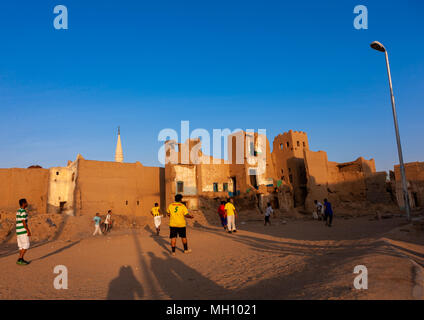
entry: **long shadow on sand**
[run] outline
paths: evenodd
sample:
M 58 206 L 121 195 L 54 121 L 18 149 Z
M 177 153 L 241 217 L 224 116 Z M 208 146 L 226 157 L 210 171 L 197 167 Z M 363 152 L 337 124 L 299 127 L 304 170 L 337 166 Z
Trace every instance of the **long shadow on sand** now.
M 54 251 L 41 257 L 31 260 L 31 262 L 41 260 L 49 257 L 64 251 L 80 243 L 80 240 L 73 242 Z
M 145 228 L 144 228 L 147 232 L 151 233 L 151 238 L 166 251 L 166 252 L 171 253 L 170 246 L 170 241 L 165 240 L 162 236 L 157 236 L 155 231 L 148 225 L 147 224 Z M 177 242 L 177 246 L 176 250 L 183 252 L 183 249 L 179 248 Z

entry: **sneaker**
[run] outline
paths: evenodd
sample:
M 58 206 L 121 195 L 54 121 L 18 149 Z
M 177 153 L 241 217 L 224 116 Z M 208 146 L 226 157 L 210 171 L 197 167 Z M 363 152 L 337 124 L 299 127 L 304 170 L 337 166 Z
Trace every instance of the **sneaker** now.
M 20 265 L 27 265 L 30 263 L 22 259 L 18 259 L 17 264 Z
M 186 250 L 184 250 L 184 253 L 187 254 L 192 252 L 192 250 L 190 249 Z
M 233 233 L 231 232 L 233 231 L 228 231 L 229 234 Z
M 238 231 L 236 230 L 231 231 L 235 233 Z

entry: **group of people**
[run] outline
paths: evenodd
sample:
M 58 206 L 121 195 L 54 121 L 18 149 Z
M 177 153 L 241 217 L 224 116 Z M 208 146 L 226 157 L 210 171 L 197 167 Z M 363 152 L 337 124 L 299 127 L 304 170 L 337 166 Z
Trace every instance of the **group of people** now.
M 95 217 L 93 218 L 95 229 L 93 235 L 94 236 L 97 234 L 103 235 L 101 228 L 101 218 L 99 213 L 96 213 Z M 104 229 L 103 231 L 105 234 L 109 232 L 111 228 L 112 224 L 112 219 L 111 214 L 112 216 L 112 210 L 108 210 L 104 223 Z
M 218 214 L 220 218 L 222 226 L 223 226 L 224 230 L 231 234 L 232 233 L 237 231 L 235 226 L 236 210 L 232 198 L 228 198 L 227 201 L 222 201 L 218 209 Z M 270 202 L 268 202 L 265 211 L 265 218 L 264 225 L 271 225 L 270 217 L 274 212 L 274 211 Z
M 329 227 L 333 226 L 332 225 L 333 215 L 333 211 L 332 206 L 328 199 L 324 199 L 324 204 L 323 204 L 317 200 L 314 200 L 315 207 L 315 211 L 313 213 L 313 218 L 317 220 L 321 220 L 325 221 L 325 225 Z
M 190 253 L 191 251 L 188 247 L 186 224 L 186 218 L 192 219 L 194 217 L 188 213 L 188 209 L 182 201 L 183 197 L 180 193 L 175 196 L 175 201 L 168 206 L 167 213 L 169 220 L 171 247 L 171 255 L 176 256 L 176 241 L 177 237 L 181 238 L 184 249 L 184 253 Z M 30 245 L 30 239 L 31 233 L 28 226 L 28 213 L 27 211 L 28 203 L 26 199 L 22 199 L 18 201 L 20 206 L 16 214 L 16 227 L 17 241 L 19 249 L 19 256 L 17 264 L 26 265 L 30 263 L 23 258 Z M 220 217 L 223 228 L 229 233 L 237 232 L 235 221 L 237 213 L 232 197 L 226 201 L 222 201 L 218 209 L 218 213 Z M 108 210 L 104 223 L 104 231 L 101 230 L 102 220 L 98 212 L 93 219 L 95 228 L 93 236 L 109 232 L 112 225 L 112 210 Z M 160 235 L 160 228 L 163 216 L 158 203 L 155 203 L 150 213 L 153 217 L 157 235 Z M 265 214 L 265 225 L 270 224 L 270 216 L 273 212 L 272 206 L 269 202 Z M 331 209 L 331 205 L 328 207 Z
M 232 197 L 226 200 L 228 201 L 221 201 L 221 203 L 219 207 L 218 208 L 218 214 L 220 218 L 222 226 L 223 226 L 224 230 L 231 234 L 232 233 L 238 232 L 237 231 L 235 223 L 235 220 L 237 212 L 234 205 Z

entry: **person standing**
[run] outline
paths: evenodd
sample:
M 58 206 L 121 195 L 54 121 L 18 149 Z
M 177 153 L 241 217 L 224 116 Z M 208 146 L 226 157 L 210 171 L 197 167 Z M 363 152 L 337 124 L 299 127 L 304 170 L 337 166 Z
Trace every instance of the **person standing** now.
M 180 193 L 175 196 L 175 202 L 171 203 L 168 208 L 167 213 L 170 218 L 169 227 L 170 225 L 170 234 L 172 254 L 174 257 L 176 254 L 176 240 L 178 236 L 182 239 L 184 249 L 184 253 L 190 253 L 192 249 L 188 249 L 188 246 L 186 232 L 186 222 L 185 218 L 194 218 L 189 213 L 187 208 L 182 202 L 183 197 Z
M 154 218 L 154 223 L 156 230 L 157 235 L 159 236 L 160 230 L 160 228 L 162 216 L 158 203 L 155 203 L 153 208 L 151 209 L 151 213 Z
M 23 265 L 28 265 L 29 263 L 28 261 L 24 260 L 24 256 L 30 246 L 30 242 L 29 237 L 32 235 L 28 227 L 28 214 L 26 209 L 28 206 L 27 199 L 20 199 L 19 202 L 20 207 L 17 211 L 16 216 L 16 226 L 17 242 L 19 250 L 19 257 L 16 264 Z
M 106 216 L 104 224 L 105 224 L 105 228 L 104 232 L 106 233 L 110 231 L 111 226 L 112 222 L 111 216 L 112 212 L 112 210 L 108 210 L 108 212 Z
M 332 206 L 330 202 L 329 203 L 327 199 L 324 199 L 324 212 L 325 216 L 324 218 L 327 226 L 331 227 L 332 226 L 333 214 Z M 328 219 L 328 223 L 327 221 Z
M 236 211 L 235 207 L 233 203 L 233 199 L 231 198 L 230 197 L 225 205 L 225 210 L 227 218 L 227 225 L 228 233 L 237 232 L 235 224 Z
M 270 218 L 271 214 L 274 212 L 272 206 L 270 202 L 268 202 L 267 207 L 265 213 L 265 221 L 264 225 L 266 226 L 268 222 L 269 225 L 271 225 Z
M 100 227 L 101 217 L 100 219 L 99 213 L 96 213 L 96 215 L 93 219 L 93 220 L 95 224 L 95 230 L 93 234 L 94 237 L 97 233 L 101 235 L 102 233 Z
M 222 226 L 223 226 L 224 230 L 227 230 L 227 218 L 225 208 L 225 201 L 221 201 L 221 203 L 219 207 L 218 208 L 218 214 L 220 218 Z
M 316 200 L 314 200 L 315 208 L 316 215 L 313 216 L 315 217 L 316 216 L 316 219 L 320 220 L 323 219 L 323 214 L 324 208 L 323 204 Z

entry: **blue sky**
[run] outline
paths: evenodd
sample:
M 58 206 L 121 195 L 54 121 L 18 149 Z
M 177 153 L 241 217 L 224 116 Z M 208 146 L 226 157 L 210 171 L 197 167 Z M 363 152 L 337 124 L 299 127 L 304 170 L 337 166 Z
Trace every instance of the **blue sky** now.
M 3 1 L 0 5 L 0 167 L 25 167 L 36 164 L 46 167 L 64 165 L 80 153 L 87 159 L 111 161 L 114 156 L 117 125 L 121 126 L 125 162 L 139 161 L 146 165 L 157 165 L 158 133 L 165 128 L 180 129 L 180 120 L 189 120 L 191 129 L 236 128 L 266 128 L 271 144 L 277 134 L 292 129 L 308 132 L 311 150 L 327 150 L 329 160 L 343 162 L 362 156 L 376 159 L 377 170 L 390 170 L 397 161 L 397 155 L 384 55 L 368 48 L 371 41 L 380 40 L 389 50 L 405 162 L 424 160 L 423 124 L 424 78 L 424 4 L 421 0 L 411 1 L 207 1 L 94 1 L 59 0 L 55 1 Z M 59 3 L 68 7 L 69 30 L 56 30 L 53 26 L 53 7 Z M 355 30 L 353 8 L 360 3 L 368 8 L 368 30 Z

